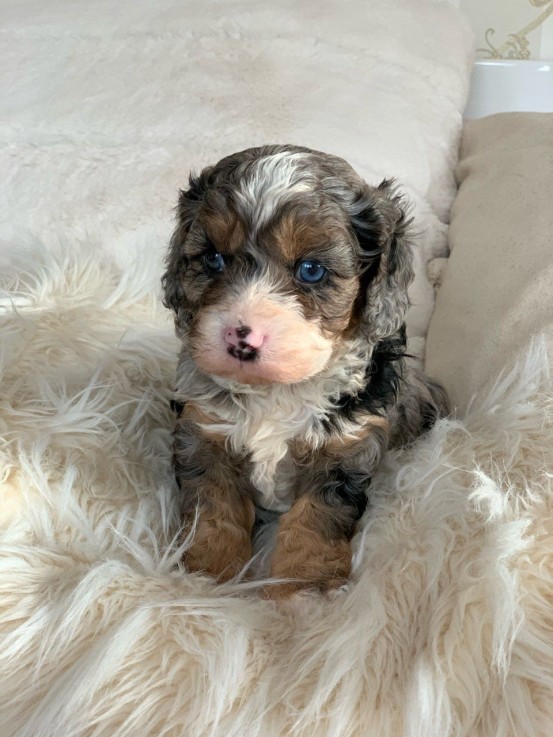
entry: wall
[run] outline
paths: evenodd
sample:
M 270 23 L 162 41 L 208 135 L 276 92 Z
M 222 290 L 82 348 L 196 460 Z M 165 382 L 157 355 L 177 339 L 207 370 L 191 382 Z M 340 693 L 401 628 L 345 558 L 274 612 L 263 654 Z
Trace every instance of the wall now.
M 459 5 L 469 18 L 475 31 L 478 50 L 478 58 L 485 59 L 513 58 L 518 59 L 540 59 L 553 60 L 553 0 L 460 0 Z

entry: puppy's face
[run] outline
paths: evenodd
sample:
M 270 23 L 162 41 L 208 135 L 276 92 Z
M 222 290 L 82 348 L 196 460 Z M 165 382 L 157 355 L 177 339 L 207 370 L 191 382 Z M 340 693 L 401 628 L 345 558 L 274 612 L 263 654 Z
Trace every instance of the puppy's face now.
M 368 188 L 342 159 L 295 147 L 267 147 L 238 153 L 203 171 L 179 201 L 179 224 L 172 239 L 164 282 L 167 304 L 174 308 L 180 336 L 188 341 L 195 363 L 206 373 L 247 384 L 298 383 L 321 372 L 347 339 L 361 333 L 372 339 L 366 322 L 376 306 L 368 293 L 372 284 L 375 296 L 379 286 L 394 293 L 392 314 L 384 318 L 389 328 L 403 320 L 406 285 L 410 279 L 410 248 L 402 244 L 407 256 L 397 254 L 397 233 L 404 224 L 403 213 L 387 182 L 377 189 Z M 405 285 L 383 284 L 397 270 L 407 270 Z

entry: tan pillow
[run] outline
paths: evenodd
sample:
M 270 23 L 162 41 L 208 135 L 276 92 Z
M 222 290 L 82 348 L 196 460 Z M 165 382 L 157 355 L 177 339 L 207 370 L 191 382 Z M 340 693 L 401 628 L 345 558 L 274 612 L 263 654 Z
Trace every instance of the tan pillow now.
M 429 327 L 426 358 L 426 368 L 429 374 L 442 381 L 456 406 L 462 411 L 474 393 L 494 379 L 502 368 L 509 365 L 519 351 L 527 346 L 531 336 L 544 331 L 548 339 L 549 357 L 553 357 L 553 114 L 506 113 L 467 122 L 463 133 L 460 162 L 457 169 L 459 191 L 452 208 L 449 236 L 451 252 L 438 294 L 436 308 Z

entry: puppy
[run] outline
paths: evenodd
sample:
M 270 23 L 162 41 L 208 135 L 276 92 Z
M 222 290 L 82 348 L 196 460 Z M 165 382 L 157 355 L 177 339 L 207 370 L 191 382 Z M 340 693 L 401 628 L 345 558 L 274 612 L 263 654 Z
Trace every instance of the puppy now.
M 366 507 L 371 476 L 386 449 L 410 442 L 448 410 L 444 390 L 406 362 L 405 315 L 409 304 L 407 290 L 414 274 L 409 222 L 404 202 L 390 180 L 371 188 L 341 158 L 297 146 L 283 145 L 254 148 L 229 156 L 190 180 L 188 190 L 180 192 L 177 226 L 169 247 L 163 283 L 166 305 L 174 310 L 176 330 L 182 344 L 176 380 L 175 403 L 179 410 L 175 433 L 174 464 L 182 495 L 185 530 L 194 532 L 184 560 L 189 571 L 204 571 L 222 582 L 236 575 L 250 559 L 256 506 L 281 513 L 271 565 L 271 576 L 290 581 L 268 588 L 270 596 L 285 597 L 304 588 L 327 592 L 349 580 L 352 536 Z

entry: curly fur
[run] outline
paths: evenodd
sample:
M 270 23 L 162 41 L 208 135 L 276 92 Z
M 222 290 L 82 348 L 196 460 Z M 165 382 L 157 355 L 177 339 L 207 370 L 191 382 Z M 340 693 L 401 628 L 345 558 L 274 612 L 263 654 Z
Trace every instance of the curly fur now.
M 342 158 L 296 146 L 267 146 L 234 153 L 190 180 L 189 190 L 180 193 L 177 227 L 169 248 L 163 282 L 166 304 L 174 310 L 177 332 L 182 344 L 174 399 L 183 410 L 176 428 L 175 467 L 182 495 L 185 524 L 196 534 L 186 555 L 187 566 L 225 579 L 237 573 L 227 558 L 237 555 L 242 566 L 251 556 L 252 521 L 240 511 L 255 501 L 261 507 L 285 512 L 277 534 L 272 566 L 273 576 L 298 580 L 272 592 L 291 592 L 293 588 L 339 586 L 347 580 L 348 552 L 355 525 L 365 510 L 370 482 L 386 449 L 413 440 L 448 409 L 444 390 L 406 362 L 405 317 L 409 303 L 407 290 L 413 278 L 413 256 L 408 208 L 390 180 L 371 188 Z M 226 354 L 223 339 L 230 325 L 247 325 L 243 330 L 267 333 L 266 343 L 244 363 Z M 327 270 L 321 282 L 306 285 L 292 276 L 299 262 L 306 258 L 321 262 Z M 215 273 L 209 264 L 215 252 L 221 261 Z M 245 541 L 237 552 L 236 539 Z M 285 530 L 293 519 L 293 533 Z

